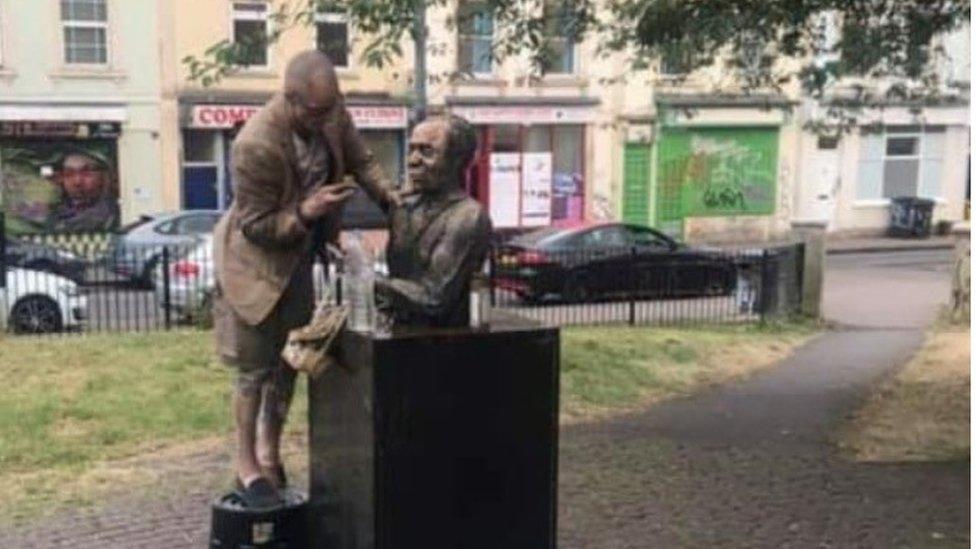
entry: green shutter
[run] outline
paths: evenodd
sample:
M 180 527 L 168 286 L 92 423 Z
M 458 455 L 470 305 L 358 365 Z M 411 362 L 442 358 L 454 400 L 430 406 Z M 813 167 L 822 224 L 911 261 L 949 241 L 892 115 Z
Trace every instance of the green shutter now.
M 650 171 L 651 147 L 646 144 L 633 143 L 625 145 L 624 158 L 623 222 L 646 226 L 650 224 Z

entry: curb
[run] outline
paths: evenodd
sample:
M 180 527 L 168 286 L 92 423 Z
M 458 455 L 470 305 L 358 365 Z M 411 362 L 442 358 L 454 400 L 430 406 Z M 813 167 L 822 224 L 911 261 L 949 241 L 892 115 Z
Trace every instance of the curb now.
M 843 248 L 827 249 L 825 254 L 830 255 L 864 254 L 869 253 L 902 252 L 913 251 L 940 250 L 950 250 L 954 249 L 954 245 L 950 243 L 923 244 L 889 247 L 881 246 L 870 246 L 851 248 Z

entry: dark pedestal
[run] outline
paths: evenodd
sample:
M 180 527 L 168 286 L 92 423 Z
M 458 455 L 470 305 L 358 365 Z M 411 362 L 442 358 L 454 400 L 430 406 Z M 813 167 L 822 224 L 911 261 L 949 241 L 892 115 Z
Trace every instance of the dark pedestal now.
M 405 329 L 388 336 L 374 337 L 348 332 L 342 336 L 342 367 L 332 369 L 309 385 L 310 493 L 314 546 L 343 548 L 474 548 L 541 549 L 555 547 L 559 366 L 559 330 L 513 320 L 498 320 L 489 329 Z

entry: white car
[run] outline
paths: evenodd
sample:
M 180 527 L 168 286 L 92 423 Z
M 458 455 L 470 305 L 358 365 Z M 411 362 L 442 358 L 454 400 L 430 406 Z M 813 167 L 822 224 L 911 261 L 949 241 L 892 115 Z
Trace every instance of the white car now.
M 8 329 L 16 333 L 51 333 L 83 327 L 88 315 L 87 297 L 82 295 L 77 284 L 67 278 L 47 272 L 18 268 L 8 268 L 6 274 L 5 298 Z

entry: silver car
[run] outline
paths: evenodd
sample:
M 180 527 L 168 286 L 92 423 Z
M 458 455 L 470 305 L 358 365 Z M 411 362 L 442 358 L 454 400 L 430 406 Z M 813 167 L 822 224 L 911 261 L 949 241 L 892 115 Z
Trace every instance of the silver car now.
M 107 266 L 114 273 L 140 285 L 148 287 L 151 283 L 154 270 L 161 260 L 166 248 L 171 257 L 178 257 L 197 244 L 203 236 L 211 234 L 215 225 L 222 215 L 222 211 L 212 210 L 190 210 L 173 213 L 154 215 L 144 215 L 138 221 L 120 229 L 107 255 Z
M 173 257 L 168 266 L 168 273 L 164 274 L 163 265 L 157 262 L 152 276 L 157 302 L 164 310 L 168 305 L 170 318 L 173 322 L 183 322 L 209 318 L 213 292 L 216 285 L 213 258 L 213 234 L 202 236 L 197 243 L 182 255 Z M 326 283 L 326 278 L 321 264 L 317 261 L 312 268 L 316 299 L 322 297 Z

